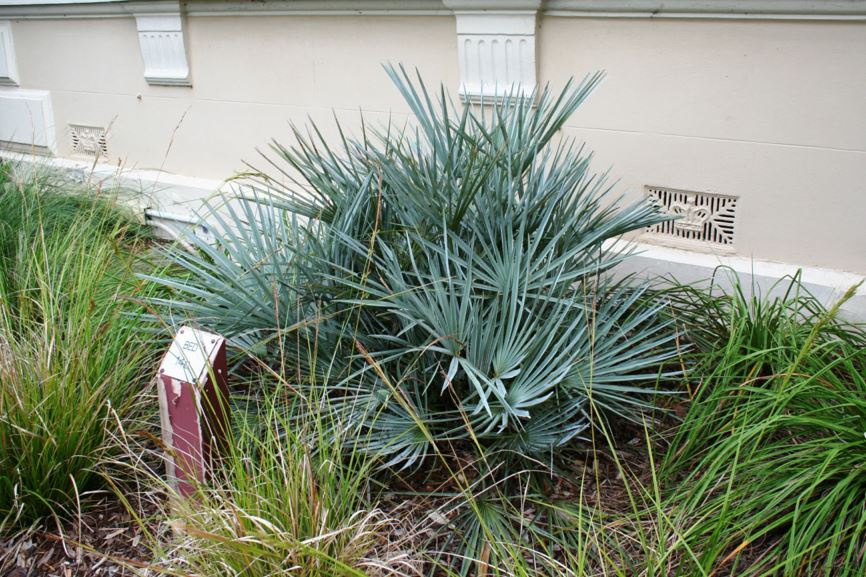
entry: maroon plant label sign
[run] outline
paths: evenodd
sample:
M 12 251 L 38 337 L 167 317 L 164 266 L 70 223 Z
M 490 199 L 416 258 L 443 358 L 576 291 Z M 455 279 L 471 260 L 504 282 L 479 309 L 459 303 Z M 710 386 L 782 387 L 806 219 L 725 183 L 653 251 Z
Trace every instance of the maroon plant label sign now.
M 178 332 L 160 366 L 158 388 L 163 441 L 167 452 L 166 468 L 169 485 L 185 498 L 195 491 L 195 485 L 205 481 L 217 449 L 225 442 L 228 420 L 226 369 L 226 341 L 222 336 L 184 326 Z

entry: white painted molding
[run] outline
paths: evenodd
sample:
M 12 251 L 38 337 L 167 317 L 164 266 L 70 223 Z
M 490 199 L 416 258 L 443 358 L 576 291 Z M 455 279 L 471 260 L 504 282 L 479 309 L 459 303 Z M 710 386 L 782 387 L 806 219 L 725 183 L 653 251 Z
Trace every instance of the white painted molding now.
M 266 0 L 262 1 L 214 0 L 186 2 L 184 8 L 187 14 L 198 16 L 224 16 L 293 15 L 300 16 L 381 15 L 414 16 L 451 15 L 451 11 L 444 5 L 442 0 Z
M 2 0 L 0 7 L 0 17 L 4 18 L 27 19 L 48 19 L 132 16 L 136 14 L 163 13 L 178 10 L 178 0 L 35 0 Z
M 862 0 L 544 0 L 541 12 L 546 15 L 591 18 L 679 18 L 805 20 L 866 20 L 866 2 Z M 529 4 L 540 4 L 541 0 L 258 0 L 186 0 L 183 5 L 185 14 L 192 16 L 361 15 L 412 15 L 416 16 L 449 15 L 459 10 L 512 10 L 522 8 Z M 1 0 L 0 18 L 112 18 L 146 13 L 157 14 L 173 10 L 178 0 Z
M 142 58 L 144 63 L 144 76 L 149 84 L 190 86 L 190 72 L 186 52 L 186 46 L 181 15 L 178 13 L 135 15 Z
M 208 0 L 191 2 L 187 0 L 183 5 L 184 14 L 199 16 L 259 16 L 282 15 L 450 15 L 451 11 L 439 0 L 264 0 L 260 1 L 240 0 Z M 177 6 L 178 0 L 98 0 L 83 2 L 76 0 L 59 5 L 29 0 L 13 6 L 4 0 L 0 0 L 0 18 L 98 18 L 124 16 L 146 13 L 163 13 Z
M 862 0 L 544 0 L 541 10 L 544 15 L 584 17 L 752 19 L 808 20 L 866 20 L 866 1 Z M 183 6 L 184 14 L 198 16 L 341 15 L 448 15 L 460 10 L 506 10 L 525 9 L 525 5 L 542 4 L 540 0 L 241 0 L 186 0 Z M 149 13 L 163 13 L 177 6 L 177 0 L 0 0 L 0 18 L 82 18 L 127 16 Z
M 510 95 L 531 96 L 536 90 L 536 15 L 540 1 L 513 0 L 500 2 L 479 2 L 475 0 L 446 0 L 446 5 L 455 10 L 460 76 L 460 89 L 463 97 L 471 101 L 484 101 Z
M 471 11 L 479 13 L 489 12 L 516 11 L 523 11 L 529 13 L 534 13 L 541 9 L 542 5 L 542 0 L 443 0 L 443 3 L 450 9 L 455 12 L 465 11 Z
M 0 21 L 0 84 L 9 85 L 18 85 L 19 83 L 11 25 L 11 21 Z
M 34 0 L 3 0 L 3 3 L 7 5 L 55 5 L 86 4 L 99 3 L 122 2 L 126 0 Z
M 28 90 L 16 88 L 0 88 L 0 142 L 22 149 L 44 152 L 56 152 L 56 141 L 55 128 L 50 93 L 44 90 Z
M 862 0 L 545 0 L 544 15 L 561 16 L 607 18 L 681 18 L 710 19 L 768 19 L 791 20 L 866 20 L 866 2 Z

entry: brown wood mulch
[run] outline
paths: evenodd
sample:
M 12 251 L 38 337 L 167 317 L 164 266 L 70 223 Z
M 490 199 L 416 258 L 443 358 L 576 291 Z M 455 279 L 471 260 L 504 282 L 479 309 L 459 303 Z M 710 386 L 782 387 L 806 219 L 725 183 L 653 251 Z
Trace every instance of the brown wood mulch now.
M 73 520 L 53 527 L 47 526 L 29 530 L 7 539 L 0 539 L 0 577 L 122 577 L 143 575 L 142 567 L 146 566 L 150 556 L 147 548 L 148 532 L 156 531 L 156 524 L 149 520 L 154 518 L 157 508 L 154 500 L 137 499 L 135 515 L 144 521 L 144 528 L 117 498 L 106 496 L 89 503 L 84 513 Z

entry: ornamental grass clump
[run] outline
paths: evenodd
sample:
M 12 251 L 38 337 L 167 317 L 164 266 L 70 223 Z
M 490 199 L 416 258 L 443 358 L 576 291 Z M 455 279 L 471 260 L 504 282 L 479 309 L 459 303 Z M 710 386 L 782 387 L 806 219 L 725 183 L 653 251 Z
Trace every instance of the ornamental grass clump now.
M 839 319 L 840 306 L 855 293 L 855 286 L 829 311 L 805 290 L 798 275 L 775 288 L 783 294 L 777 297 L 747 296 L 739 284 L 729 296 L 685 288 L 673 299 L 680 316 L 700 337 L 699 363 L 692 372 L 702 378 L 693 403 L 675 437 L 661 469 L 670 486 L 671 517 L 680 530 L 679 543 L 669 551 L 671 562 L 682 554 L 680 574 L 798 576 L 802 575 L 845 576 L 866 575 L 866 521 L 864 464 L 866 456 L 866 332 Z
M 291 393 L 291 385 L 267 375 L 251 375 L 245 385 L 259 385 L 266 391 L 257 399 L 236 405 L 226 448 L 207 483 L 197 484 L 193 497 L 160 502 L 160 516 L 172 528 L 172 540 L 147 535 L 154 556 L 147 569 L 155 575 L 199 575 L 211 577 L 267 577 L 278 575 L 305 577 L 386 577 L 418 574 L 408 539 L 398 536 L 399 522 L 378 508 L 367 506 L 366 498 L 370 491 L 370 460 L 361 454 L 345 455 L 339 443 L 309 442 L 320 435 L 324 424 L 316 412 L 305 410 L 303 419 L 288 420 L 296 412 L 285 404 L 305 403 Z M 160 470 L 145 469 L 138 463 L 136 473 L 149 486 L 171 494 Z M 141 522 L 142 531 L 149 533 L 148 523 Z
M 354 435 L 351 448 L 374 453 L 385 467 L 411 468 L 451 446 L 475 447 L 492 460 L 548 460 L 551 454 L 586 431 L 595 418 L 633 417 L 650 405 L 663 364 L 674 355 L 674 331 L 642 286 L 609 280 L 607 273 L 629 255 L 607 242 L 665 219 L 656 207 L 644 200 L 623 207 L 603 178 L 590 171 L 591 154 L 559 131 L 602 77 L 597 73 L 555 95 L 546 89 L 533 100 L 512 95 L 482 108 L 455 105 L 443 90 L 435 96 L 401 69 L 387 69 L 413 116 L 404 126 L 364 127 L 357 138 L 340 129 L 333 143 L 314 124 L 306 133 L 295 128 L 293 146 L 272 145 L 269 174 L 258 170 L 245 174 L 244 195 L 210 218 L 224 231 L 214 247 L 190 238 L 200 248 L 196 255 L 172 248 L 169 255 L 186 273 L 154 280 L 175 289 L 174 297 L 159 304 L 177 318 L 192 319 L 266 355 L 297 361 L 283 369 L 297 376 L 298 392 L 323 399 L 318 408 Z M 304 349 L 311 341 L 319 349 L 312 365 Z
M 143 294 L 132 269 L 134 248 L 143 231 L 128 214 L 110 201 L 108 193 L 79 186 L 48 172 L 27 171 L 6 165 L 0 167 L 0 256 L 0 533 L 23 528 L 53 515 L 70 516 L 87 503 L 88 493 L 103 487 L 97 468 L 105 458 L 121 453 L 107 432 L 119 421 L 137 415 L 139 394 L 147 387 L 154 359 L 154 349 L 143 341 L 136 321 L 124 314 L 140 310 L 130 301 Z

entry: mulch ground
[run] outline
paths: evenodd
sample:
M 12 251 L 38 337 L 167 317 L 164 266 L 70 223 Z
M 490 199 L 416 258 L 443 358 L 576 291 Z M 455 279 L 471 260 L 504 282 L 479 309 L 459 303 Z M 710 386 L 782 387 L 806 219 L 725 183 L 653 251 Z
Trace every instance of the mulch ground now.
M 136 514 L 146 521 L 144 529 L 117 498 L 107 496 L 87 504 L 86 511 L 72 522 L 31 530 L 6 540 L 0 540 L 0 577 L 96 577 L 113 576 L 118 577 L 142 575 L 142 571 L 135 568 L 145 565 L 149 559 L 146 530 L 155 531 L 155 524 L 147 521 L 155 516 L 157 508 L 153 499 L 141 499 L 135 504 Z
M 60 526 L 46 525 L 5 540 L 0 537 L 0 577 L 56 577 L 153 576 L 147 567 L 151 560 L 147 541 L 166 528 L 158 514 L 162 496 L 153 494 L 127 496 L 134 500 L 135 516 L 112 494 L 87 502 L 82 515 Z M 554 500 L 574 500 L 580 497 L 586 505 L 598 508 L 615 517 L 618 512 L 628 513 L 632 505 L 619 468 L 626 469 L 631 482 L 648 488 L 653 482 L 648 453 L 654 449 L 646 446 L 643 428 L 632 424 L 622 424 L 613 431 L 617 451 L 616 461 L 607 451 L 574 450 L 568 455 L 573 476 L 569 479 L 559 478 L 549 487 L 548 497 Z M 441 507 L 454 512 L 452 495 L 460 493 L 451 475 L 437 466 L 422 473 L 389 479 L 395 493 L 386 492 L 380 506 L 407 524 L 398 531 L 415 534 L 414 539 L 438 541 L 436 536 L 452 520 L 439 513 Z M 451 465 L 469 484 L 478 479 L 479 472 L 473 465 L 472 452 L 455 448 Z M 680 407 L 674 406 L 669 417 L 654 425 L 655 430 L 672 430 Z M 760 558 L 764 550 L 760 543 L 741 555 L 744 560 Z M 627 548 L 620 551 L 636 560 L 642 553 L 638 548 L 630 552 Z M 729 575 L 721 570 L 718 577 Z

